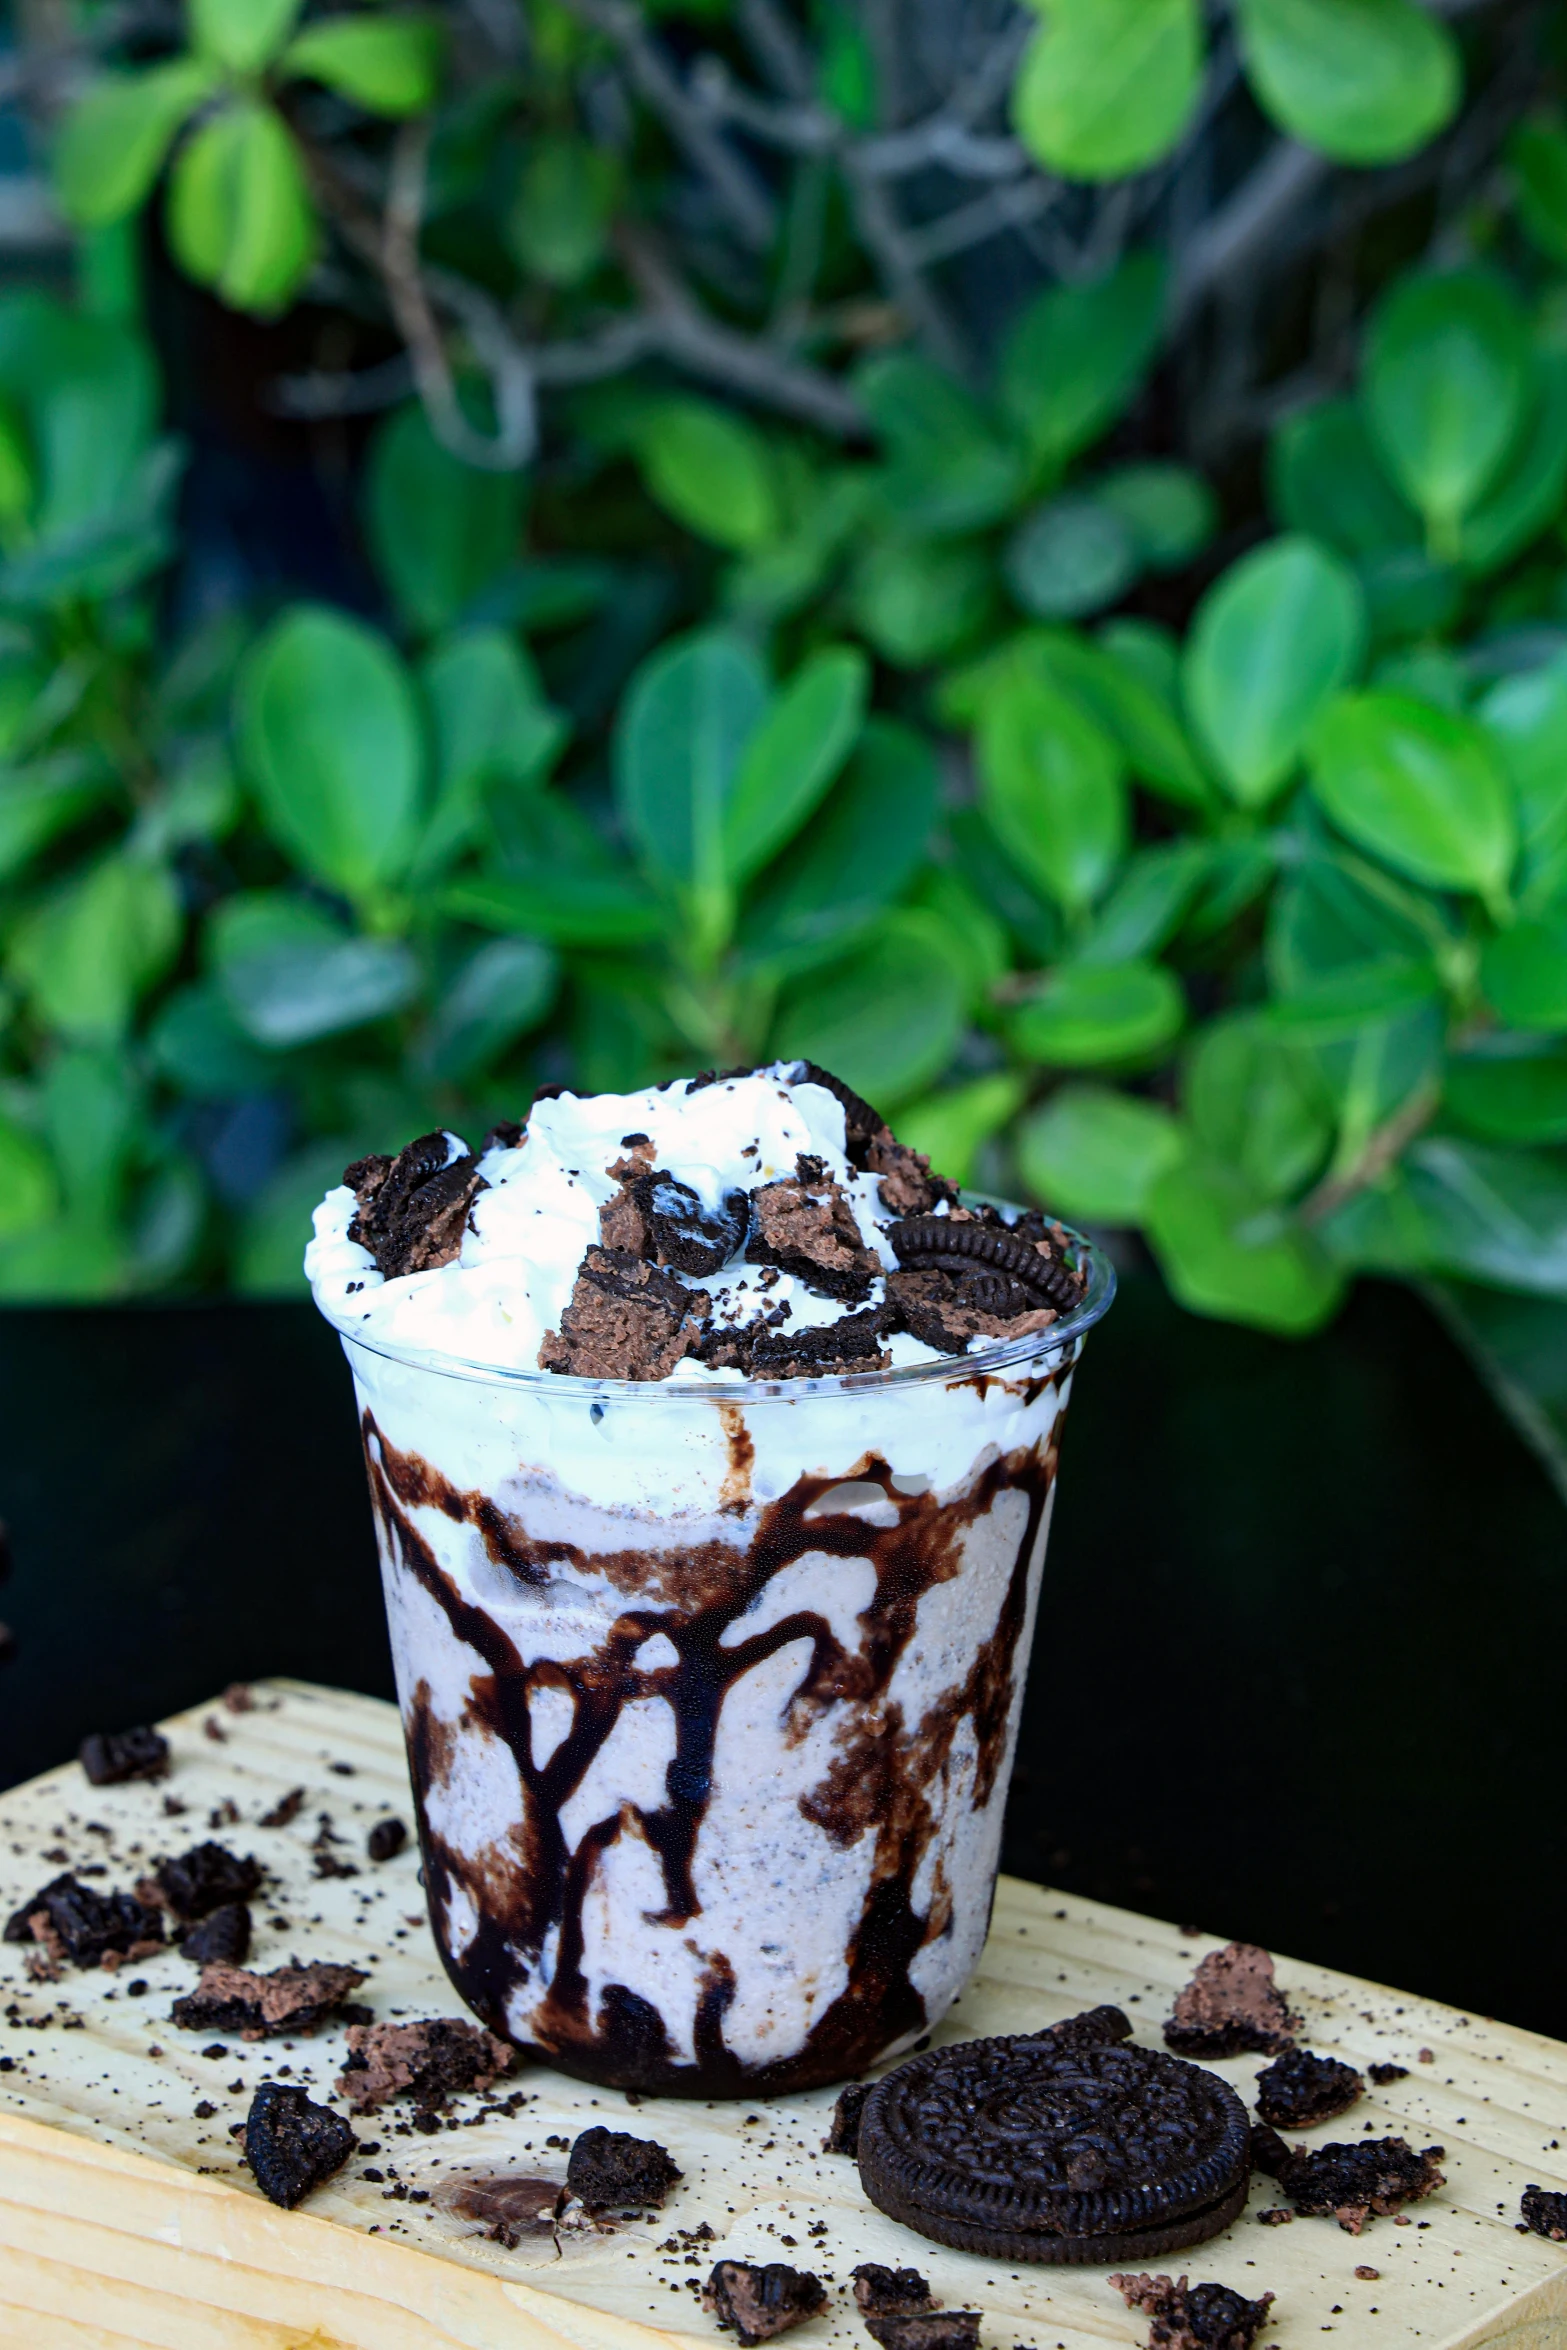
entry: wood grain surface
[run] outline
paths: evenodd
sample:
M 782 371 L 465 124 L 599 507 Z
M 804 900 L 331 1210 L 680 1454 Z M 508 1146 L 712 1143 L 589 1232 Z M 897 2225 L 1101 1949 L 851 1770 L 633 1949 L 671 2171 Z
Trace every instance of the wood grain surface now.
M 259 2079 L 286 2077 L 329 2095 L 344 2054 L 344 2029 L 253 2045 L 180 2031 L 169 2010 L 194 1973 L 173 1948 L 114 1972 L 68 1970 L 57 1984 L 29 1981 L 21 1948 L 4 1946 L 0 1985 L 0 2343 L 50 2350 L 650 2350 L 664 2342 L 725 2344 L 692 2289 L 717 2256 L 792 2260 L 830 2283 L 829 2312 L 788 2337 L 801 2350 L 868 2341 L 847 2289 L 861 2259 L 919 2266 L 944 2304 L 982 2309 L 984 2350 L 1094 2350 L 1146 2341 L 1148 2320 L 1128 2314 L 1100 2269 L 1014 2269 L 928 2244 L 873 2211 L 850 2161 L 821 2153 L 832 2091 L 759 2105 L 624 2099 L 526 2063 L 486 2099 L 461 2099 L 438 2134 L 419 2133 L 399 2106 L 356 2121 L 362 2151 L 296 2213 L 275 2210 L 252 2187 L 232 2131 Z M 1567 2186 L 1567 2046 L 1283 1958 L 1279 1979 L 1304 2019 L 1303 2046 L 1409 2070 L 1305 2142 L 1389 2132 L 1444 2146 L 1447 2186 L 1400 2224 L 1376 2219 L 1357 2240 L 1324 2219 L 1264 2228 L 1255 2216 L 1278 2199 L 1258 2178 L 1248 2214 L 1223 2238 L 1163 2265 L 1279 2297 L 1264 2342 L 1298 2350 L 1333 2337 L 1386 2350 L 1567 2350 L 1567 2248 L 1515 2230 L 1523 2185 Z M 409 1814 L 396 1712 L 381 1702 L 286 1681 L 255 1686 L 247 1712 L 217 1702 L 169 1722 L 174 1769 L 164 1782 L 94 1790 L 73 1764 L 0 1798 L 0 1894 L 6 1913 L 67 1864 L 104 1872 L 88 1881 L 130 1888 L 152 1860 L 213 1835 L 268 1869 L 250 1964 L 265 1970 L 295 1957 L 352 1961 L 370 1977 L 361 1995 L 382 2019 L 461 2014 L 424 1928 L 413 1848 L 373 1865 L 365 1833 L 381 1817 Z M 1175 1991 L 1216 1939 L 1003 1878 L 982 1966 L 938 2040 L 1031 2029 L 1105 1999 L 1121 2003 L 1151 2046 Z M 569 2139 L 598 2121 L 662 2140 L 686 2174 L 660 2215 L 610 2230 L 564 2228 L 507 2251 L 424 2198 L 454 2176 L 516 2170 L 563 2177 Z M 258 1820 L 295 1787 L 305 1799 L 290 1825 L 267 1829 Z M 1215 2065 L 1249 2098 L 1259 2058 Z M 515 2113 L 477 2110 L 522 2092 Z

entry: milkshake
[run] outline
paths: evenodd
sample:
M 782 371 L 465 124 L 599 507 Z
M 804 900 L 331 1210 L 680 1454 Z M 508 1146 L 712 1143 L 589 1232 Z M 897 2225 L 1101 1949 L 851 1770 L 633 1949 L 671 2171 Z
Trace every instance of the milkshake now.
M 985 1938 L 1070 1375 L 1085 1331 L 1108 1305 L 1114 1280 L 1087 1243 L 1041 1217 L 962 1197 L 827 1072 L 787 1063 L 617 1096 L 543 1098 L 474 1153 L 444 1133 L 352 1168 L 317 1211 L 307 1265 L 318 1304 L 340 1332 L 354 1373 L 434 1935 L 455 1988 L 485 2024 L 571 2073 L 614 2086 L 679 2094 L 748 2096 L 840 2080 L 919 2039 L 962 1990 Z

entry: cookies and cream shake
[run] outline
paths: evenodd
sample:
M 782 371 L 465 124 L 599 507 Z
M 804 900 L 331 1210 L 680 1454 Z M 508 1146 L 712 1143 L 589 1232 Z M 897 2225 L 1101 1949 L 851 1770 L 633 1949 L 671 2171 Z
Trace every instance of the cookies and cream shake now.
M 355 1379 L 435 1936 L 455 1987 L 486 2024 L 577 2075 L 621 2086 L 713 2096 L 832 2082 L 919 2038 L 960 1992 L 984 1941 L 1069 1380 L 1084 1332 L 1109 1304 L 1113 1276 L 1082 1240 L 1040 1217 L 960 1197 L 844 1086 L 807 1063 L 786 1063 L 610 1097 L 552 1093 L 473 1153 L 450 1133 L 356 1164 L 318 1209 L 306 1263 L 318 1305 L 341 1333 Z

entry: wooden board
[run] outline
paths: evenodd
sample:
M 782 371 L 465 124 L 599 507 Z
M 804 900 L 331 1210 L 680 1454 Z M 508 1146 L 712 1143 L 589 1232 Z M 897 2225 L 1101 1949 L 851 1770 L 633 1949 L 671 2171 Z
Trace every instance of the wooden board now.
M 872 2210 L 850 2161 L 820 2153 L 832 2091 L 759 2105 L 626 2100 L 529 2065 L 502 2089 L 527 2093 L 519 2111 L 472 2124 L 473 2098 L 439 2135 L 414 2133 L 396 2106 L 356 2126 L 377 2144 L 293 2214 L 274 2209 L 251 2187 L 229 2130 L 264 2075 L 329 2089 L 342 2061 L 342 2028 L 294 2043 L 214 2044 L 170 2024 L 169 2005 L 193 1974 L 173 1949 L 114 1974 L 70 1972 L 54 1986 L 26 1980 L 21 1949 L 6 1946 L 0 1968 L 0 2343 L 51 2350 L 650 2350 L 669 2342 L 725 2345 L 691 2289 L 716 2256 L 793 2259 L 833 2281 L 830 2312 L 788 2337 L 801 2350 L 868 2341 L 846 2291 L 850 2270 L 863 2258 L 919 2265 L 946 2305 L 982 2308 L 984 2350 L 1102 2350 L 1147 2339 L 1099 2270 L 1014 2269 L 926 2244 Z M 1446 2146 L 1447 2186 L 1402 2225 L 1376 2220 L 1357 2241 L 1328 2220 L 1258 2225 L 1275 2193 L 1259 2179 L 1248 2214 L 1220 2240 L 1165 2264 L 1279 2298 L 1267 2342 L 1298 2350 L 1334 2334 L 1384 2350 L 1558 2350 L 1567 2345 L 1567 2249 L 1514 2231 L 1523 2184 L 1567 2185 L 1567 2046 L 1304 1965 L 1280 1961 L 1280 1977 L 1315 2049 L 1409 2066 L 1409 2073 L 1310 2138 L 1393 2132 Z M 214 1705 L 173 1720 L 174 1772 L 164 1783 L 93 1790 L 74 1765 L 0 1797 L 0 1898 L 8 1912 L 55 1871 L 95 1850 L 104 1885 L 132 1885 L 153 1857 L 215 1833 L 274 1872 L 250 1963 L 267 1969 L 293 1956 L 351 1960 L 370 1972 L 364 1996 L 381 2017 L 460 2013 L 424 1929 L 413 1850 L 375 1868 L 363 1851 L 369 1825 L 409 1806 L 396 1713 L 388 1705 L 298 1683 L 258 1684 L 248 1713 Z M 1004 1878 L 981 1969 L 939 2039 L 1030 2029 L 1104 1999 L 1123 2003 L 1150 2045 L 1175 1991 L 1212 1939 Z M 686 2175 L 656 2223 L 548 2237 L 512 2252 L 363 2176 L 373 2166 L 423 2194 L 460 2171 L 564 2173 L 564 2143 L 591 2120 L 632 2128 L 668 2144 Z M 267 1830 L 257 1819 L 295 1786 L 307 1799 L 291 1826 Z M 322 1813 L 339 1842 L 318 1847 L 359 1874 L 312 1874 Z M 1246 2095 L 1259 2059 L 1216 2065 Z M 705 2221 L 717 2240 L 692 2251 L 677 2239 Z

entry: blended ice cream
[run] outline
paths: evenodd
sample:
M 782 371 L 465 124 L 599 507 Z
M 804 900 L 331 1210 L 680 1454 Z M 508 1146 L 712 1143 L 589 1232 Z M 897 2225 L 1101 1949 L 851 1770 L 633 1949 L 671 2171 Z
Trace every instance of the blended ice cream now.
M 920 2037 L 958 1996 L 983 1943 L 1037 1600 L 1061 1418 L 1082 1333 L 1109 1301 L 1110 1275 L 1083 1242 L 1043 1217 L 961 1197 L 845 1086 L 808 1063 L 786 1063 L 615 1096 L 546 1095 L 474 1153 L 449 1133 L 356 1164 L 318 1209 L 306 1269 L 354 1369 L 435 1936 L 456 1987 L 487 2025 L 573 2072 L 615 2085 L 693 2094 L 750 2094 L 841 2079 Z

